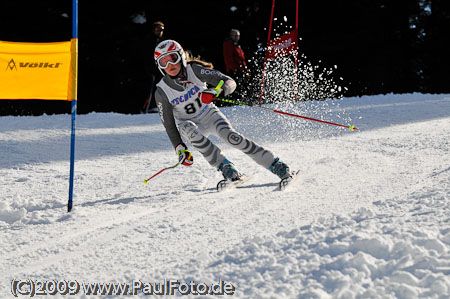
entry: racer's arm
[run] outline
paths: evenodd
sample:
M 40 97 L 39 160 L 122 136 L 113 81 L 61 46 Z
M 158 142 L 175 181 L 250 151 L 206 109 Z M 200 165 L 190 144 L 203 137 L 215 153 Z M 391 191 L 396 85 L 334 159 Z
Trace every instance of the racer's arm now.
M 217 86 L 222 79 L 224 83 L 222 87 L 224 95 L 226 96 L 230 94 L 235 91 L 236 87 L 236 82 L 230 77 L 224 74 L 219 71 L 205 67 L 197 63 L 193 63 L 192 68 L 196 76 L 202 81 L 207 83 L 213 88 Z
M 166 132 L 172 144 L 175 148 L 183 142 L 177 127 L 175 121 L 173 114 L 173 109 L 165 93 L 158 87 L 155 93 L 155 99 L 159 112 L 161 120 L 166 130 Z

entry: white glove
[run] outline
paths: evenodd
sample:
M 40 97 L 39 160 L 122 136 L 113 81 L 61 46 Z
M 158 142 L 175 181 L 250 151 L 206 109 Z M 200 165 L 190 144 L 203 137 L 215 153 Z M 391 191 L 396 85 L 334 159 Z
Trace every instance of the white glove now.
M 189 151 L 184 143 L 181 143 L 176 146 L 175 150 L 178 155 L 179 163 L 185 166 L 189 166 L 193 165 L 193 158 L 191 152 Z

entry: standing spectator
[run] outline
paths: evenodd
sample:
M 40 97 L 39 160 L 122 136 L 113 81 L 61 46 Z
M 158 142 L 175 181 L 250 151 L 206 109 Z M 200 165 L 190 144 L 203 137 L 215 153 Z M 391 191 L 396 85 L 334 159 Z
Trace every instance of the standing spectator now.
M 153 59 L 152 54 L 155 48 L 161 41 L 165 40 L 164 36 L 164 25 L 161 21 L 153 22 L 151 33 L 146 38 L 144 42 L 145 58 L 145 69 L 147 74 L 151 80 L 150 85 L 151 87 L 149 96 L 144 105 L 144 112 L 157 113 L 158 111 L 158 107 L 157 109 L 154 95 L 156 90 L 156 85 L 162 77 L 162 75 L 156 66 Z
M 244 52 L 241 47 L 239 43 L 240 37 L 240 31 L 236 29 L 231 29 L 229 37 L 224 41 L 223 46 L 223 53 L 226 69 L 226 73 L 238 82 L 238 86 L 243 87 L 244 85 L 244 80 L 248 75 L 246 67 L 246 62 Z

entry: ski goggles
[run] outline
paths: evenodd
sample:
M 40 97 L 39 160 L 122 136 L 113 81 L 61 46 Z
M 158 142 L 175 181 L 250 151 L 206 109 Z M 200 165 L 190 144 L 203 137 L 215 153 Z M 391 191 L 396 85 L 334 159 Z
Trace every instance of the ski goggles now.
M 167 68 L 169 64 L 176 64 L 180 62 L 181 60 L 181 58 L 178 52 L 173 52 L 171 53 L 165 54 L 165 55 L 159 58 L 157 62 L 159 67 L 162 69 L 166 69 Z

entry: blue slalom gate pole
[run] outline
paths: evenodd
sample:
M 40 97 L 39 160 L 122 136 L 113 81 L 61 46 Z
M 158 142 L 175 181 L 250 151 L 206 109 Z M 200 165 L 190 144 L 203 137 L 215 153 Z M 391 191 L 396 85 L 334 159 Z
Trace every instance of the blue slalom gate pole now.
M 77 60 L 78 50 L 78 45 L 77 41 L 78 37 L 78 0 L 73 0 L 73 11 L 72 34 L 72 78 L 72 91 L 71 93 L 73 96 L 71 103 L 71 137 L 70 160 L 70 168 L 69 189 L 68 212 L 72 211 L 73 201 L 73 196 L 74 174 L 75 152 L 75 123 L 77 111 L 77 75 L 78 77 L 77 66 L 78 62 Z

